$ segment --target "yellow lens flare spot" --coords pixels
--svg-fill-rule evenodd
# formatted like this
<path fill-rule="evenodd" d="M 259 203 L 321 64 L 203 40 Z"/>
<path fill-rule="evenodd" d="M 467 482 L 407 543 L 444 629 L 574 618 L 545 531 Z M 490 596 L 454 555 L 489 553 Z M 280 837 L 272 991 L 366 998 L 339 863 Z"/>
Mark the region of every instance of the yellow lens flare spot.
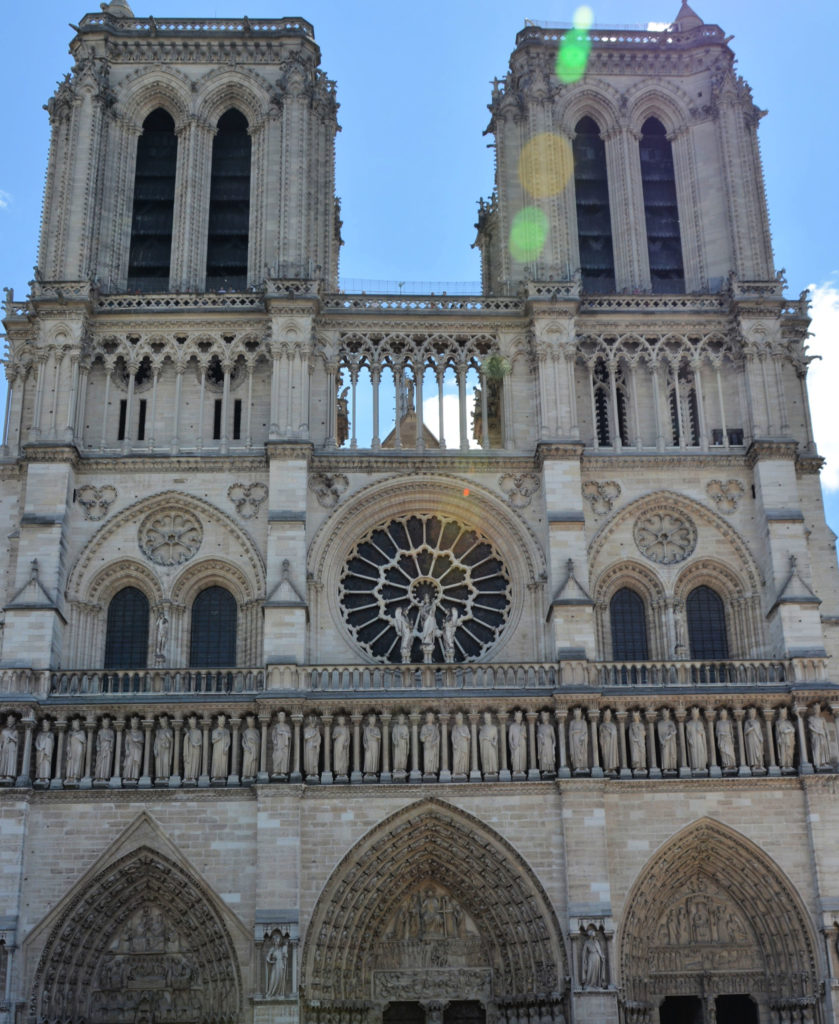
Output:
<path fill-rule="evenodd" d="M 536 258 L 542 250 L 546 241 L 549 227 L 547 217 L 544 212 L 537 207 L 529 206 L 519 211 L 514 217 L 510 232 L 510 251 L 515 260 L 522 262 L 527 262 Z"/>
<path fill-rule="evenodd" d="M 591 41 L 588 30 L 593 23 L 593 10 L 587 6 L 582 6 L 576 9 L 573 19 L 573 28 L 566 32 L 561 42 L 557 55 L 555 70 L 557 78 L 564 84 L 571 84 L 580 80 L 585 74 L 591 47 Z"/>
<path fill-rule="evenodd" d="M 592 27 L 594 19 L 594 14 L 592 8 L 586 5 L 577 8 L 574 13 L 572 21 L 574 28 L 581 31 L 587 31 Z"/>
<path fill-rule="evenodd" d="M 573 156 L 571 143 L 566 137 L 551 133 L 540 133 L 531 138 L 525 145 L 521 153 L 518 166 L 519 180 L 528 194 L 534 198 L 546 198 L 560 193 L 567 185 L 573 173 Z"/>

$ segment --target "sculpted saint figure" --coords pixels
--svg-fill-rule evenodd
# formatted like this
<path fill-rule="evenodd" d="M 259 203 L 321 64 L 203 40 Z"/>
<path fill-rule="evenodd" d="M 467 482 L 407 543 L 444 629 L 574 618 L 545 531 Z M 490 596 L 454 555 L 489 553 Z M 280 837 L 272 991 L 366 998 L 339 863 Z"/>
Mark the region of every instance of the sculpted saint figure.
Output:
<path fill-rule="evenodd" d="M 221 712 L 217 718 L 217 723 L 211 734 L 212 749 L 211 764 L 211 778 L 215 780 L 226 779 L 228 774 L 228 766 L 231 737 L 230 731 L 226 724 L 226 716 Z"/>
<path fill-rule="evenodd" d="M 159 726 L 156 731 L 153 746 L 153 752 L 155 760 L 155 778 L 160 781 L 168 780 L 171 774 L 173 743 L 173 731 L 169 723 L 168 715 L 164 714 L 159 717 Z"/>
<path fill-rule="evenodd" d="M 411 650 L 413 639 L 413 629 L 404 611 L 401 606 L 396 608 L 393 620 L 393 624 L 400 642 L 400 657 L 403 664 L 411 663 Z"/>
<path fill-rule="evenodd" d="M 245 721 L 245 728 L 242 733 L 241 741 L 243 754 L 241 775 L 243 779 L 252 779 L 256 777 L 259 769 L 260 739 L 260 733 L 256 726 L 255 716 L 247 715 Z"/>
<path fill-rule="evenodd" d="M 65 777 L 68 781 L 81 779 L 84 771 L 84 761 L 87 739 L 79 718 L 73 718 L 67 736 L 66 772 Z"/>
<path fill-rule="evenodd" d="M 817 768 L 830 766 L 828 739 L 825 721 L 822 715 L 819 704 L 813 704 L 807 722 L 812 754 L 812 764 Z"/>
<path fill-rule="evenodd" d="M 462 712 L 457 712 L 455 716 L 455 722 L 452 728 L 452 747 L 453 751 L 452 764 L 452 775 L 466 775 L 469 771 L 470 727 L 464 723 Z"/>
<path fill-rule="evenodd" d="M 370 713 L 363 730 L 364 761 L 363 766 L 364 774 L 376 774 L 379 769 L 381 738 L 381 731 L 377 723 L 376 714 Z"/>
<path fill-rule="evenodd" d="M 779 766 L 783 769 L 793 769 L 795 745 L 795 726 L 788 716 L 788 709 L 782 706 L 779 710 L 775 727 L 778 761 Z"/>
<path fill-rule="evenodd" d="M 715 726 L 715 730 L 721 765 L 723 770 L 736 768 L 736 756 L 735 752 L 732 725 L 726 708 L 722 708 Z"/>
<path fill-rule="evenodd" d="M 537 752 L 539 767 L 542 772 L 553 772 L 556 768 L 556 738 L 553 725 L 550 720 L 550 713 L 544 709 L 540 714 L 540 720 L 537 726 Z"/>
<path fill-rule="evenodd" d="M 276 929 L 272 934 L 271 941 L 266 954 L 266 981 L 265 992 L 266 996 L 282 996 L 287 994 L 288 958 L 288 937 Z"/>
<path fill-rule="evenodd" d="M 443 652 L 445 661 L 450 663 L 455 661 L 455 637 L 459 616 L 457 608 L 451 606 L 445 617 L 442 628 L 442 640 Z"/>
<path fill-rule="evenodd" d="M 581 955 L 581 979 L 583 988 L 606 988 L 606 966 L 605 955 L 597 931 L 593 926 L 589 926 Z"/>
<path fill-rule="evenodd" d="M 392 745 L 392 763 L 394 772 L 405 772 L 407 767 L 409 748 L 409 730 L 404 713 L 399 713 L 392 727 L 391 737 Z"/>
<path fill-rule="evenodd" d="M 112 762 L 115 738 L 110 716 L 104 715 L 97 735 L 96 754 L 94 773 L 95 781 L 106 781 L 110 779 L 112 771 Z"/>
<path fill-rule="evenodd" d="M 14 714 L 8 714 L 6 720 L 6 724 L 0 732 L 0 777 L 4 780 L 14 780 L 16 776 L 18 755 L 18 736 L 16 720 Z"/>
<path fill-rule="evenodd" d="M 629 741 L 630 763 L 633 770 L 645 770 L 647 765 L 645 725 L 641 720 L 640 711 L 634 709 L 629 727 Z"/>
<path fill-rule="evenodd" d="M 306 775 L 313 776 L 319 774 L 319 767 L 321 740 L 321 730 L 316 715 L 309 715 L 303 732 L 304 748 L 304 770 Z"/>
<path fill-rule="evenodd" d="M 602 767 L 605 772 L 615 772 L 619 766 L 618 743 L 617 727 L 612 718 L 611 709 L 606 708 L 603 713 L 603 719 L 599 727 L 599 737 Z"/>
<path fill-rule="evenodd" d="M 485 711 L 483 715 L 483 723 L 479 731 L 479 745 L 481 764 L 484 775 L 494 775 L 498 773 L 498 727 L 493 723 L 491 712 Z"/>
<path fill-rule="evenodd" d="M 187 721 L 187 726 L 185 730 L 183 746 L 183 782 L 196 782 L 201 769 L 202 733 L 198 725 L 198 721 L 196 715 L 190 715 Z"/>
<path fill-rule="evenodd" d="M 753 769 L 764 769 L 764 737 L 761 723 L 757 716 L 757 708 L 751 706 L 748 710 L 746 720 L 744 724 L 744 744 L 747 764 Z"/>
<path fill-rule="evenodd" d="M 346 722 L 346 717 L 342 714 L 338 714 L 332 730 L 333 752 L 333 769 L 335 774 L 339 776 L 347 776 L 349 769 L 350 730 Z"/>
<path fill-rule="evenodd" d="M 508 731 L 510 756 L 510 768 L 512 772 L 522 774 L 526 772 L 527 758 L 527 743 L 526 726 L 523 721 L 523 716 L 521 710 L 516 710 Z"/>
<path fill-rule="evenodd" d="M 141 771 L 144 742 L 144 735 L 140 725 L 140 719 L 136 716 L 132 716 L 129 723 L 129 727 L 125 732 L 125 746 L 122 777 L 124 781 L 131 781 L 135 782 L 139 779 Z"/>
<path fill-rule="evenodd" d="M 157 618 L 156 628 L 155 657 L 161 659 L 165 658 L 167 644 L 169 632 L 169 621 L 167 616 L 162 614 Z"/>
<path fill-rule="evenodd" d="M 271 733 L 272 743 L 272 775 L 277 776 L 286 776 L 289 772 L 291 735 L 291 728 L 286 719 L 285 711 L 279 711 Z"/>
<path fill-rule="evenodd" d="M 695 705 L 691 710 L 690 717 L 686 724 L 686 741 L 689 764 L 692 770 L 703 770 L 707 767 L 708 757 L 706 734 L 704 723 L 700 717 L 700 709 Z"/>
<path fill-rule="evenodd" d="M 432 603 L 427 593 L 420 606 L 417 621 L 417 634 L 420 639 L 424 663 L 431 663 L 433 658 L 434 641 L 442 634 L 436 623 L 436 602 Z"/>
<path fill-rule="evenodd" d="M 36 780 L 43 782 L 51 780 L 52 768 L 52 761 L 55 739 L 55 735 L 51 730 L 51 721 L 45 717 L 41 723 L 41 728 L 35 739 L 36 763 Z"/>
<path fill-rule="evenodd" d="M 677 743 L 677 728 L 675 722 L 671 719 L 669 709 L 664 708 L 661 713 L 661 717 L 657 724 L 657 728 L 660 748 L 661 768 L 664 771 L 670 770 L 675 771 L 678 766 Z"/>
<path fill-rule="evenodd" d="M 439 771 L 440 751 L 440 733 L 432 711 L 427 711 L 426 719 L 420 731 L 420 741 L 423 747 L 423 773 L 429 775 L 435 774 Z"/>
<path fill-rule="evenodd" d="M 569 754 L 572 767 L 575 771 L 589 770 L 588 739 L 588 729 L 586 721 L 582 719 L 582 710 L 579 706 L 573 709 L 573 716 L 569 724 Z"/>

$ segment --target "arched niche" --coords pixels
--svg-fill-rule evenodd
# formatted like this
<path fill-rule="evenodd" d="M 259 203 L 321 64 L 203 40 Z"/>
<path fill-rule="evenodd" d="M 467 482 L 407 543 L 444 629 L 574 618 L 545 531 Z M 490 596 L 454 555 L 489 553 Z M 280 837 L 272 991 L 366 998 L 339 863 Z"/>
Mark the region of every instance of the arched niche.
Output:
<path fill-rule="evenodd" d="M 656 1024 L 659 1006 L 669 997 L 693 997 L 712 1002 L 719 996 L 749 996 L 762 1008 L 761 1020 L 779 1024 L 813 1022 L 818 992 L 816 947 L 808 917 L 797 892 L 778 866 L 761 850 L 742 835 L 712 819 L 703 819 L 680 832 L 655 854 L 632 887 L 619 934 L 620 986 L 627 1020 L 637 1024 Z"/>
<path fill-rule="evenodd" d="M 318 899 L 305 939 L 301 975 L 307 1021 L 330 1021 L 339 1007 L 368 1006 L 381 1014 L 392 1001 L 471 1000 L 491 1004 L 499 1022 L 521 1014 L 523 1007 L 543 1021 L 558 1022 L 563 1019 L 568 962 L 559 927 L 549 900 L 531 869 L 507 842 L 476 818 L 439 801 L 428 800 L 403 809 L 381 823 L 352 849 L 336 867 Z"/>

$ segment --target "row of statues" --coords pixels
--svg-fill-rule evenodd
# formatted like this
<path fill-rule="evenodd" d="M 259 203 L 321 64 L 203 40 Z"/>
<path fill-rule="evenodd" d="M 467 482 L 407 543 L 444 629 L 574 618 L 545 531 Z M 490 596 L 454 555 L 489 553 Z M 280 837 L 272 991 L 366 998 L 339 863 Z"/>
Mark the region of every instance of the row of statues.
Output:
<path fill-rule="evenodd" d="M 558 773 L 587 773 L 596 768 L 605 773 L 690 770 L 698 773 L 716 767 L 722 772 L 745 770 L 758 775 L 770 768 L 792 773 L 798 748 L 800 762 L 810 761 L 816 770 L 834 769 L 830 726 L 817 703 L 796 723 L 785 706 L 760 713 L 757 707 L 734 710 L 693 707 L 674 716 L 670 709 L 620 711 L 574 708 L 569 712 L 522 712 L 499 715 L 490 711 L 383 715 L 377 713 L 293 716 L 279 710 L 269 721 L 252 713 L 231 721 L 224 712 L 200 721 L 195 713 L 174 721 L 167 712 L 143 721 L 137 714 L 117 724 L 105 713 L 96 724 L 77 715 L 55 729 L 49 717 L 42 720 L 34 736 L 33 764 L 35 784 L 77 785 L 83 778 L 97 784 L 150 782 L 169 785 L 173 776 L 185 785 L 218 782 L 317 777 L 324 771 L 340 781 L 347 777 L 373 779 L 383 772 L 396 777 L 450 773 L 452 777 L 543 777 Z M 0 784 L 14 784 L 18 772 L 20 732 L 17 715 L 9 714 L 0 732 Z"/>

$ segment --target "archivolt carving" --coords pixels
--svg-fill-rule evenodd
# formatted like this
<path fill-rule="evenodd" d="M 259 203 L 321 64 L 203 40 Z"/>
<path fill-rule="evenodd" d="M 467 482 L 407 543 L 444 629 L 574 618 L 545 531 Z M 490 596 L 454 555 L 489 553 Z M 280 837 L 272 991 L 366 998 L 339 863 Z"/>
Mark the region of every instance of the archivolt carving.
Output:
<path fill-rule="evenodd" d="M 561 90 L 556 108 L 558 121 L 565 126 L 569 132 L 573 132 L 578 122 L 586 115 L 592 117 L 603 135 L 617 129 L 622 120 L 619 112 L 622 98 L 617 89 L 606 81 L 594 82 L 585 79 L 578 87 Z"/>
<path fill-rule="evenodd" d="M 108 564 L 93 577 L 85 597 L 88 602 L 107 605 L 115 593 L 126 586 L 135 586 L 146 594 L 152 606 L 163 600 L 163 591 L 159 580 L 154 571 L 147 566 L 133 559 L 122 558 Z"/>
<path fill-rule="evenodd" d="M 206 559 L 202 558 L 183 570 L 172 586 L 171 591 L 171 600 L 178 605 L 189 606 L 200 591 L 216 584 L 232 591 L 238 603 L 242 605 L 259 597 L 252 581 L 242 571 L 229 561 L 220 559 Z"/>
<path fill-rule="evenodd" d="M 593 585 L 592 592 L 596 604 L 606 606 L 616 591 L 625 586 L 630 586 L 643 595 L 647 604 L 651 607 L 665 599 L 665 588 L 655 571 L 639 562 L 623 558 L 613 563 L 604 570 Z"/>
<path fill-rule="evenodd" d="M 410 987 L 415 997 L 434 997 L 434 985 L 442 982 L 453 997 L 472 989 L 489 990 L 483 971 L 492 971 L 492 992 L 495 999 L 563 992 L 568 971 L 564 946 L 550 902 L 530 869 L 504 840 L 474 817 L 433 799 L 401 810 L 380 824 L 344 857 L 322 891 L 309 926 L 302 961 L 302 982 L 311 1001 L 369 998 L 381 974 L 379 998 L 387 998 L 394 976 L 407 972 L 401 956 L 413 943 L 421 959 L 410 962 Z M 370 937 L 393 933 L 397 947 L 370 956 Z M 425 963 L 427 939 L 435 940 L 439 953 L 437 964 Z M 454 966 L 467 972 L 459 985 Z"/>
<path fill-rule="evenodd" d="M 675 583 L 673 591 L 675 600 L 681 602 L 685 601 L 690 591 L 696 587 L 705 584 L 720 592 L 730 600 L 745 597 L 746 593 L 742 578 L 728 566 L 719 560 L 705 558 L 691 563 L 682 570 Z"/>
<path fill-rule="evenodd" d="M 242 65 L 234 69 L 227 67 L 217 67 L 201 78 L 196 84 L 200 98 L 196 105 L 197 116 L 204 122 L 215 126 L 221 115 L 231 108 L 237 109 L 246 117 L 251 133 L 260 125 L 269 110 L 271 88 L 270 83 L 256 72 Z"/>
<path fill-rule="evenodd" d="M 126 80 L 121 91 L 120 109 L 126 120 L 139 130 L 148 114 L 159 107 L 167 110 L 174 119 L 176 131 L 180 131 L 187 122 L 189 116 L 191 83 L 187 76 L 173 67 L 159 64 L 139 71 L 137 77 Z"/>
<path fill-rule="evenodd" d="M 817 992 L 815 943 L 799 896 L 779 868 L 766 855 L 742 835 L 713 820 L 704 819 L 681 832 L 658 852 L 641 874 L 630 893 L 620 933 L 621 981 L 626 1002 L 647 1003 L 664 993 L 703 994 L 718 992 L 764 993 L 775 1008 L 792 999 L 813 1000 Z"/>

